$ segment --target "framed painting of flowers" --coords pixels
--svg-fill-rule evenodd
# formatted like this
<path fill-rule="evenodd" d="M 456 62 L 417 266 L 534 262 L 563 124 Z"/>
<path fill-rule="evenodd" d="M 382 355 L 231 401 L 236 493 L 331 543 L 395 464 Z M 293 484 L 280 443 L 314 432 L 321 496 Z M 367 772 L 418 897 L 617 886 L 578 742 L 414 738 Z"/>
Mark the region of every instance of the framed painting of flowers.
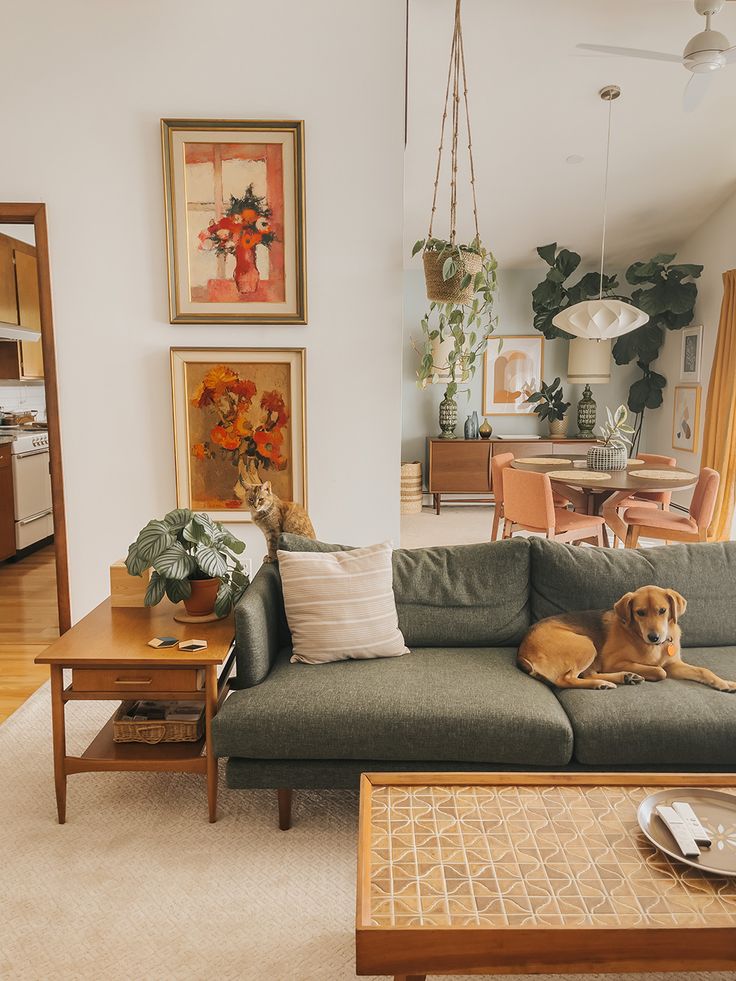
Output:
<path fill-rule="evenodd" d="M 302 121 L 161 120 L 162 131 L 169 281 L 170 322 L 306 324 L 306 287 L 304 205 L 304 129 Z"/>
<path fill-rule="evenodd" d="M 306 504 L 306 474 L 304 349 L 227 349 L 171 348 L 177 506 L 206 511 L 218 521 L 251 521 L 245 502 L 249 485 L 270 481 L 276 494 L 283 500 Z"/>

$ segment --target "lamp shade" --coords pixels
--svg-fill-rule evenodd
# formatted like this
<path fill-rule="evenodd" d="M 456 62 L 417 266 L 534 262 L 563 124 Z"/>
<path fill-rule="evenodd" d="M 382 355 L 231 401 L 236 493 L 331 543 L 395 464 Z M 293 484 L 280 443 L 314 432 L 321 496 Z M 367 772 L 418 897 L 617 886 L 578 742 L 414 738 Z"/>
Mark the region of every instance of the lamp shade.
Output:
<path fill-rule="evenodd" d="M 610 340 L 595 341 L 576 338 L 569 343 L 567 379 L 569 384 L 606 384 L 610 383 L 611 373 L 612 344 Z"/>
<path fill-rule="evenodd" d="M 577 337 L 590 340 L 605 340 L 631 332 L 649 321 L 649 316 L 637 308 L 621 300 L 605 298 L 578 303 L 558 313 L 552 321 L 555 326 Z"/>

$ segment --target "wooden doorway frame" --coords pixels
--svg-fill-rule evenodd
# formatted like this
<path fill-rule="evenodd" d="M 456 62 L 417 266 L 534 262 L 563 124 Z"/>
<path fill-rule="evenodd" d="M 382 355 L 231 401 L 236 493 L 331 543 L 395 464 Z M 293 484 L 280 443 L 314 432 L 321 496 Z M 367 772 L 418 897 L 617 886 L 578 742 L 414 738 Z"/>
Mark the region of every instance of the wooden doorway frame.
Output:
<path fill-rule="evenodd" d="M 71 612 L 66 523 L 56 362 L 46 208 L 43 203 L 0 203 L 0 224 L 32 224 L 34 228 L 38 268 L 44 380 L 49 438 L 50 463 L 58 608 L 60 634 L 71 628 Z"/>

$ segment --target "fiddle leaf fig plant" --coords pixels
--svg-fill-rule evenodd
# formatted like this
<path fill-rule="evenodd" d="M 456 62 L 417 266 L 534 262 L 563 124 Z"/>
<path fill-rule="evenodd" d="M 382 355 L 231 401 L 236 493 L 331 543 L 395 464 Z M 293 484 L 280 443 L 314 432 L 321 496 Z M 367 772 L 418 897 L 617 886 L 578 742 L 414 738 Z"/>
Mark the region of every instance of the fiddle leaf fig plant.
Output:
<path fill-rule="evenodd" d="M 440 239 L 421 240 L 414 245 L 413 255 L 423 249 L 447 255 L 443 266 L 443 276 L 446 281 L 458 273 L 457 259 L 463 251 L 478 254 L 481 259 L 481 269 L 474 275 L 467 273 L 460 282 L 460 290 L 465 289 L 472 284 L 473 297 L 470 303 L 443 303 L 432 301 L 421 323 L 422 335 L 421 344 L 412 339 L 412 344 L 419 357 L 419 365 L 416 373 L 418 386 L 422 389 L 449 377 L 445 395 L 451 399 L 472 379 L 498 321 L 494 311 L 495 298 L 498 286 L 497 273 L 498 264 L 493 254 L 476 237 L 470 246 L 453 245 Z M 446 355 L 438 362 L 437 354 L 448 340 L 452 343 Z"/>
<path fill-rule="evenodd" d="M 153 569 L 144 601 L 146 606 L 155 606 L 166 595 L 174 603 L 190 598 L 193 580 L 220 578 L 214 612 L 219 616 L 225 616 L 240 598 L 249 584 L 249 579 L 238 557 L 245 549 L 245 543 L 226 530 L 221 523 L 214 521 L 205 513 L 195 513 L 184 507 L 169 512 L 163 519 L 153 519 L 141 530 L 135 542 L 130 545 L 125 563 L 129 574 L 139 576 L 149 568 Z"/>

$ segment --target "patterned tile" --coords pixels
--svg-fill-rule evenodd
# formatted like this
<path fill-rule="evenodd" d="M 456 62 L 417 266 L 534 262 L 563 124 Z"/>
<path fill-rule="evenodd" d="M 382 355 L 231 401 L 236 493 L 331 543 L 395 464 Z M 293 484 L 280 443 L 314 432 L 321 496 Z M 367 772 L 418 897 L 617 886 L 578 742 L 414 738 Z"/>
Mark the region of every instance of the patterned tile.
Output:
<path fill-rule="evenodd" d="M 736 880 L 713 876 L 673 863 L 651 846 L 639 830 L 635 814 L 640 803 L 655 788 L 633 787 L 589 787 L 374 786 L 372 796 L 370 879 L 371 923 L 376 926 L 572 926 L 639 927 L 732 926 L 736 909 Z"/>

